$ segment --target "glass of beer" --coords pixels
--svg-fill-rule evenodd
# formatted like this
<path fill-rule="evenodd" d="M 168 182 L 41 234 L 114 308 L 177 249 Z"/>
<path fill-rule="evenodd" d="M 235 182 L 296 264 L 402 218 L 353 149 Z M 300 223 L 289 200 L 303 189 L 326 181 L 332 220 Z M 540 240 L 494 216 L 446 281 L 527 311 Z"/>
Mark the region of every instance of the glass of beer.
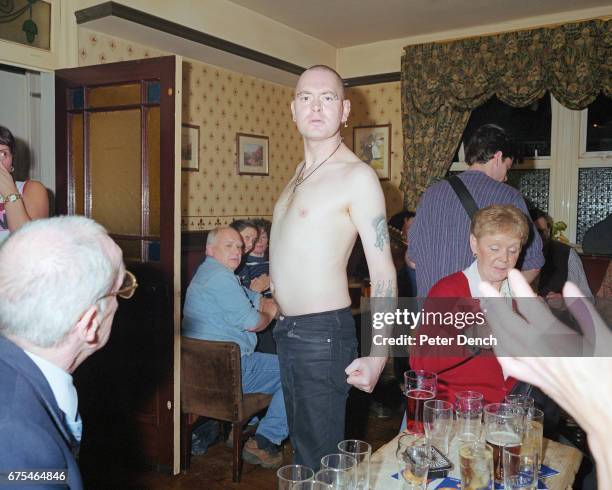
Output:
<path fill-rule="evenodd" d="M 416 433 L 424 433 L 423 418 L 424 405 L 425 401 L 434 399 L 437 391 L 437 377 L 436 373 L 422 370 L 412 370 L 404 372 L 405 386 L 406 408 L 407 426 L 406 431 Z"/>
<path fill-rule="evenodd" d="M 288 465 L 279 468 L 277 472 L 278 486 L 278 490 L 289 490 L 295 488 L 297 484 L 308 482 L 313 480 L 314 476 L 314 472 L 311 468 L 301 465 Z"/>
<path fill-rule="evenodd" d="M 429 400 L 424 403 L 423 419 L 426 436 L 435 447 L 446 456 L 448 455 L 449 438 L 453 423 L 453 407 L 451 403 L 443 400 Z"/>
<path fill-rule="evenodd" d="M 493 463 L 493 450 L 489 445 L 480 441 L 474 442 L 461 444 L 459 448 L 459 458 L 461 482 L 461 486 L 462 490 L 494 490 Z"/>
<path fill-rule="evenodd" d="M 521 408 L 514 405 L 503 403 L 495 403 L 484 406 L 485 436 L 485 440 L 493 448 L 494 477 L 497 484 L 503 484 L 503 476 L 504 470 L 502 458 L 502 452 L 505 447 L 509 452 L 514 451 L 518 454 L 523 434 L 523 412 Z"/>
<path fill-rule="evenodd" d="M 539 465 L 542 465 L 543 455 L 543 432 L 544 414 L 542 410 L 535 408 L 529 408 L 525 415 L 525 422 L 523 440 L 523 446 L 537 453 Z"/>
<path fill-rule="evenodd" d="M 399 473 L 405 483 L 404 488 L 408 490 L 425 490 L 427 485 L 427 479 L 431 457 L 431 449 L 428 438 L 423 434 L 415 434 L 408 433 L 401 435 L 398 441 L 398 448 L 396 452 L 396 456 L 399 468 Z"/>
<path fill-rule="evenodd" d="M 509 447 L 504 447 L 502 456 L 504 472 L 504 490 L 536 490 L 538 486 L 538 479 L 539 465 L 537 453 L 530 448 L 520 444 L 517 451 L 517 446 Z"/>
<path fill-rule="evenodd" d="M 473 442 L 477 441 L 481 438 L 482 430 L 482 416 L 484 404 L 483 399 L 483 394 L 475 391 L 468 390 L 459 392 L 455 394 L 456 431 L 457 438 L 462 442 Z"/>

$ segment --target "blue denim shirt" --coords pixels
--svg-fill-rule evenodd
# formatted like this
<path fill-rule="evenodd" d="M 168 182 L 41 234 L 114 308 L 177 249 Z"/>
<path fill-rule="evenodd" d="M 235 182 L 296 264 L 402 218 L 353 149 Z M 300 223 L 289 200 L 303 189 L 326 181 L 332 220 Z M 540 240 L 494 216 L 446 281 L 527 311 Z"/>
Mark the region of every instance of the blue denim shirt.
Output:
<path fill-rule="evenodd" d="M 205 261 L 200 265 L 187 289 L 183 312 L 182 335 L 203 340 L 224 341 L 236 342 L 240 347 L 242 356 L 253 354 L 257 341 L 256 333 L 246 331 L 256 326 L 259 320 L 259 309 L 260 294 L 243 287 L 232 271 L 211 257 L 207 257 Z"/>

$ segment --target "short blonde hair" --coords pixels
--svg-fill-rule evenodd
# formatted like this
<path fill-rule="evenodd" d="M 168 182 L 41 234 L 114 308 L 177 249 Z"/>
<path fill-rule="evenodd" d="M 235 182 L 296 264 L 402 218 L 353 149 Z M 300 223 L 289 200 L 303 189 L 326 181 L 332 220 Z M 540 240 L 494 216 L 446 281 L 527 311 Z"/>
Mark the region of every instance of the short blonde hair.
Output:
<path fill-rule="evenodd" d="M 529 236 L 529 223 L 524 213 L 516 207 L 512 205 L 491 205 L 477 211 L 474 215 L 471 225 L 470 232 L 478 239 L 486 235 L 492 235 L 498 233 L 506 233 L 519 238 L 521 242 L 521 246 L 524 246 Z"/>

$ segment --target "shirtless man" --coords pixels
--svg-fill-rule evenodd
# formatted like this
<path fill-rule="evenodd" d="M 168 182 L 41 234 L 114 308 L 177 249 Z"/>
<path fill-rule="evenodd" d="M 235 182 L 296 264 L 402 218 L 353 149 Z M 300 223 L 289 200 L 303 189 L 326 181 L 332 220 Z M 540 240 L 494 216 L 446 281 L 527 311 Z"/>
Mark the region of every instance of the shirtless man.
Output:
<path fill-rule="evenodd" d="M 351 314 L 346 271 L 347 260 L 359 233 L 369 267 L 373 296 L 396 297 L 396 274 L 391 257 L 383 193 L 376 173 L 343 144 L 339 126 L 347 120 L 351 102 L 345 100 L 342 79 L 333 69 L 323 66 L 315 66 L 305 71 L 299 79 L 291 107 L 293 118 L 304 140 L 305 158 L 281 195 L 275 207 L 270 242 L 270 271 L 273 292 L 281 313 L 274 333 L 281 369 L 281 376 L 291 439 L 295 454 L 294 462 L 319 469 L 321 456 L 337 452 L 337 443 L 344 439 L 346 398 L 351 385 L 367 392 L 372 391 L 385 364 L 386 356 L 357 358 L 355 325 Z"/>

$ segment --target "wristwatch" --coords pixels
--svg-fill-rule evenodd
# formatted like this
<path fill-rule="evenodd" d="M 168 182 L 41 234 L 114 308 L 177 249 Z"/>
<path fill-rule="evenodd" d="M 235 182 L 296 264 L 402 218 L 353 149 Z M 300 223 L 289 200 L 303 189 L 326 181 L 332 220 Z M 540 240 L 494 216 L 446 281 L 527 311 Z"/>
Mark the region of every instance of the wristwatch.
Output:
<path fill-rule="evenodd" d="M 22 199 L 22 195 L 19 193 L 13 193 L 5 196 L 1 194 L 0 195 L 0 203 L 10 203 Z"/>

